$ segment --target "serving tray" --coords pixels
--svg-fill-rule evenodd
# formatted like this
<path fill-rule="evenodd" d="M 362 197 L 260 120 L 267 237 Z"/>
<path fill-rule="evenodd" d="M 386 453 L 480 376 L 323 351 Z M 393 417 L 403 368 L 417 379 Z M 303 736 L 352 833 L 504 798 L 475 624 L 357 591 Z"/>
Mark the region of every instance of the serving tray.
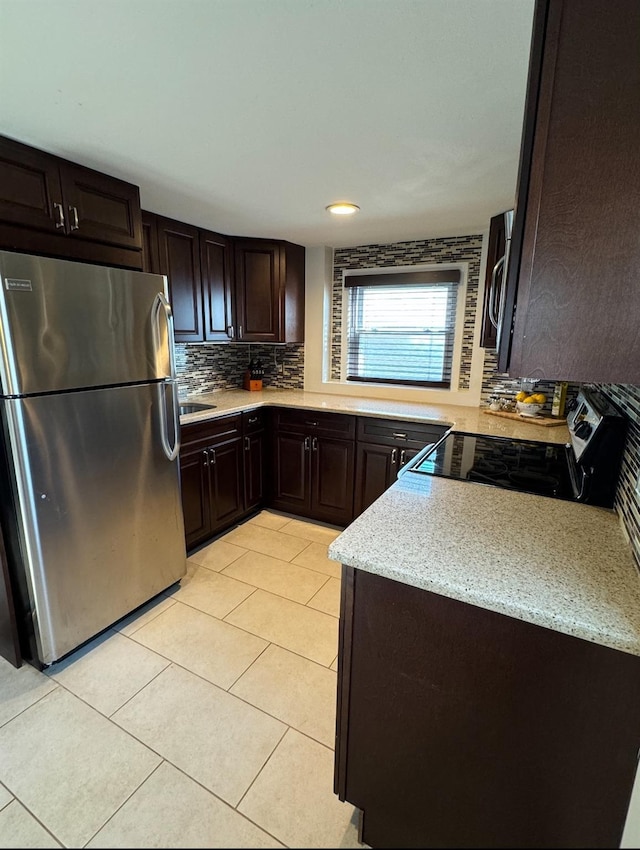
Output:
<path fill-rule="evenodd" d="M 555 426 L 566 425 L 566 419 L 561 419 L 539 415 L 531 416 L 523 416 L 516 412 L 502 411 L 495 411 L 488 409 L 484 409 L 484 413 L 505 418 L 516 420 L 524 423 L 528 423 L 546 427 L 551 427 Z"/>

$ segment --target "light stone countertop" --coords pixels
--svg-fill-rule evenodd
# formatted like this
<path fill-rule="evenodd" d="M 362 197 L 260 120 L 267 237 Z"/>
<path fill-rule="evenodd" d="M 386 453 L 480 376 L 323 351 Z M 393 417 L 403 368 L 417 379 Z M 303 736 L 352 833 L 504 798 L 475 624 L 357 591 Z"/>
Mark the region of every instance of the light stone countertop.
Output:
<path fill-rule="evenodd" d="M 429 404 L 370 399 L 326 393 L 313 393 L 300 390 L 284 390 L 267 388 L 259 392 L 241 390 L 224 390 L 189 396 L 181 400 L 216 404 L 216 409 L 181 416 L 180 421 L 183 425 L 206 420 L 267 405 L 293 407 L 400 420 L 429 422 L 454 426 L 454 431 L 562 444 L 569 442 L 569 433 L 566 425 L 549 427 L 487 414 L 482 408 L 457 405 Z"/>
<path fill-rule="evenodd" d="M 458 480 L 406 473 L 332 543 L 328 553 L 334 560 L 433 592 L 640 656 L 640 579 L 628 544 L 615 511 Z M 339 395 L 267 388 L 260 392 L 225 390 L 190 396 L 184 400 L 216 404 L 216 409 L 182 416 L 182 425 L 270 405 L 451 425 L 455 431 L 556 443 L 569 442 L 567 426 L 547 427 L 489 415 L 477 407 L 396 402 Z"/>
<path fill-rule="evenodd" d="M 640 578 L 616 512 L 579 503 L 511 491 L 486 485 L 407 472 L 347 528 L 329 547 L 329 557 L 344 564 L 625 652 L 640 656 Z"/>

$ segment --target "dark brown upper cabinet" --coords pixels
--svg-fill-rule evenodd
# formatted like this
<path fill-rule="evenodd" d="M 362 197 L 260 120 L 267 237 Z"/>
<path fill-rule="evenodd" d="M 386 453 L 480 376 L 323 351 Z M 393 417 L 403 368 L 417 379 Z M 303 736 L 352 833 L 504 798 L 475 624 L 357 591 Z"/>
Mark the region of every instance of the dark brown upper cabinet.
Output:
<path fill-rule="evenodd" d="M 498 367 L 512 376 L 585 381 L 640 384 L 640 287 L 637 282 L 640 265 L 640 158 L 637 151 L 640 128 L 640 4 L 635 0 L 619 0 L 614 5 L 597 0 L 537 0 L 535 14 L 513 232 L 507 274 L 506 327 L 499 345 Z"/>
<path fill-rule="evenodd" d="M 156 215 L 157 234 L 159 257 L 159 273 L 166 275 L 168 279 L 169 293 L 173 314 L 175 340 L 179 342 L 203 341 L 203 314 L 199 232 L 198 228 L 190 225 Z"/>
<path fill-rule="evenodd" d="M 174 335 L 177 342 L 228 341 L 233 337 L 232 300 L 232 267 L 233 257 L 230 238 L 148 212 L 143 210 L 143 242 L 144 270 L 167 275 L 174 320 Z"/>
<path fill-rule="evenodd" d="M 229 341 L 233 333 L 232 296 L 232 269 L 233 257 L 230 238 L 210 231 L 200 230 L 199 238 L 203 304 L 203 329 L 205 341 Z"/>
<path fill-rule="evenodd" d="M 177 342 L 302 342 L 304 338 L 304 316 L 305 248 L 293 243 L 227 236 L 143 211 L 143 270 L 167 275 L 174 318 L 174 334 Z"/>
<path fill-rule="evenodd" d="M 235 269 L 235 339 L 245 342 L 302 342 L 304 338 L 304 312 L 305 248 L 288 242 L 245 238 L 235 238 L 234 243 Z"/>
<path fill-rule="evenodd" d="M 0 246 L 6 249 L 141 269 L 142 230 L 139 191 L 137 186 L 60 158 L 5 137 L 0 137 Z"/>

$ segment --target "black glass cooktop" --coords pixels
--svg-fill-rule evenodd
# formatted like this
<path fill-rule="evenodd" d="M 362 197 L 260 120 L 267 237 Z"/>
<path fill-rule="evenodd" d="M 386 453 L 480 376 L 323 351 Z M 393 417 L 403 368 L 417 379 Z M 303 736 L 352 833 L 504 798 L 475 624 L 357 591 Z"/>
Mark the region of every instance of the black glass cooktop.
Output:
<path fill-rule="evenodd" d="M 564 445 L 542 443 L 455 433 L 444 437 L 411 471 L 443 477 L 461 479 L 523 492 L 528 492 L 560 499 L 575 500 L 575 495 L 571 483 L 567 450 Z"/>

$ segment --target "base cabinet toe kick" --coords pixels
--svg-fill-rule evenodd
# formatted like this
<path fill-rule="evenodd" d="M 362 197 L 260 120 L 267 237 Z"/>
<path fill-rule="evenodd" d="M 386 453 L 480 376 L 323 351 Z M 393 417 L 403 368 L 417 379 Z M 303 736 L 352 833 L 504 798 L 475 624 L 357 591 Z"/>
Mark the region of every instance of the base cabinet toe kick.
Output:
<path fill-rule="evenodd" d="M 343 565 L 338 668 L 338 690 L 334 792 L 361 810 L 361 840 L 373 847 L 619 847 L 634 780 L 640 743 L 640 658 L 590 642 Z"/>

